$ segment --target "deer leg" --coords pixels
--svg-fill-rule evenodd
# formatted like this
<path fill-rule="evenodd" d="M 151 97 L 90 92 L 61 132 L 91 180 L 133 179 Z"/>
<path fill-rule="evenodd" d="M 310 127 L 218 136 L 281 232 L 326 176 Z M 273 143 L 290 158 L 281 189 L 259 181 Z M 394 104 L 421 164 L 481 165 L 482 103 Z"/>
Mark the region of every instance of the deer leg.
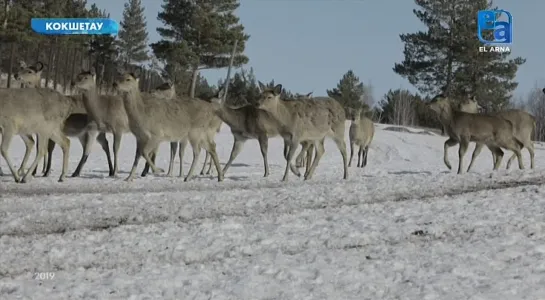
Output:
<path fill-rule="evenodd" d="M 342 133 L 336 135 L 333 139 L 338 148 L 341 153 L 343 161 L 343 166 L 344 170 L 343 179 L 348 179 L 348 173 L 347 158 L 346 143 L 344 139 L 344 131 L 342 131 Z"/>
<path fill-rule="evenodd" d="M 297 177 L 301 177 L 301 174 L 298 168 L 292 163 L 291 165 L 290 163 L 290 168 L 291 172 L 297 176 Z M 295 148 L 296 149 L 298 148 L 298 144 Z M 295 154 L 294 155 L 295 157 Z"/>
<path fill-rule="evenodd" d="M 360 168 L 363 168 L 364 167 L 365 151 L 365 147 L 362 146 L 364 145 L 360 145 L 359 155 L 361 156 L 361 161 Z"/>
<path fill-rule="evenodd" d="M 467 170 L 466 172 L 469 172 L 472 167 L 475 160 L 477 158 L 481 151 L 484 145 L 485 144 L 480 143 L 476 143 L 474 150 L 472 154 L 471 160 Z M 494 158 L 494 153 L 493 156 Z"/>
<path fill-rule="evenodd" d="M 71 176 L 72 177 L 79 177 L 82 169 L 86 162 L 88 158 L 90 152 L 98 134 L 98 132 L 96 131 L 88 131 L 78 137 L 83 149 L 82 154 L 82 155 L 76 169 Z"/>
<path fill-rule="evenodd" d="M 39 143 L 38 139 L 39 139 L 38 135 L 36 135 L 36 154 L 37 152 L 39 147 L 38 144 Z M 37 173 L 37 168 L 33 170 L 32 176 L 34 176 L 35 177 Z M 26 175 L 26 173 L 25 171 L 23 175 L 20 176 L 24 176 L 25 173 Z M 44 159 L 46 159 L 46 156 L 44 156 Z"/>
<path fill-rule="evenodd" d="M 205 175 L 205 170 L 208 162 L 210 158 L 210 155 L 208 151 L 205 151 L 205 158 L 202 169 L 201 168 L 200 175 Z"/>
<path fill-rule="evenodd" d="M 114 131 L 113 135 L 113 139 L 114 163 L 114 171 L 112 176 L 110 177 L 116 177 L 118 173 L 119 169 L 119 151 L 122 138 L 122 134 Z M 141 156 L 141 151 L 140 154 Z"/>
<path fill-rule="evenodd" d="M 532 141 L 528 141 L 530 142 L 525 145 L 530 155 L 531 165 L 531 169 L 534 169 L 534 157 L 535 155 L 534 150 L 534 146 Z"/>
<path fill-rule="evenodd" d="M 351 142 L 350 145 L 350 156 L 348 164 L 348 167 L 351 167 L 351 163 L 353 159 L 355 144 L 355 142 Z M 358 158 L 359 160 L 359 155 Z M 358 164 L 359 166 L 359 161 Z"/>
<path fill-rule="evenodd" d="M 265 170 L 264 177 L 267 177 L 269 174 L 268 155 L 268 138 L 266 135 L 262 135 L 258 137 L 258 141 L 259 143 L 260 149 L 263 159 L 264 166 Z"/>
<path fill-rule="evenodd" d="M 4 128 L 3 129 L 2 136 L 2 140 L 0 146 L 0 152 L 3 157 L 5 160 L 15 180 L 15 182 L 19 182 L 21 180 L 20 179 L 19 175 L 15 169 L 9 156 L 9 147 L 14 134 L 12 128 L 6 127 Z M 30 170 L 26 172 L 29 174 Z M 36 161 L 37 157 L 35 160 Z"/>
<path fill-rule="evenodd" d="M 179 142 L 179 161 L 180 159 L 179 168 L 179 177 L 183 177 L 183 158 L 186 146 L 188 141 L 187 138 L 186 138 Z"/>
<path fill-rule="evenodd" d="M 177 149 L 178 151 L 178 144 L 180 144 L 176 141 L 177 142 L 171 142 L 170 145 L 170 156 L 169 167 L 167 172 L 167 176 L 171 178 L 174 174 L 174 165 Z"/>
<path fill-rule="evenodd" d="M 466 152 L 469 145 L 469 141 L 467 139 L 463 138 L 462 138 L 459 144 L 459 159 L 458 174 L 462 174 L 463 162 L 463 158 Z"/>
<path fill-rule="evenodd" d="M 154 159 L 153 160 L 151 156 L 155 156 L 158 150 L 159 144 L 157 141 L 153 140 L 151 142 L 147 143 L 143 149 L 142 150 L 142 155 L 146 161 L 147 161 L 151 168 L 154 175 L 156 175 L 160 173 L 164 173 L 164 171 L 162 168 L 158 168 L 155 164 Z"/>
<path fill-rule="evenodd" d="M 213 161 L 215 166 L 218 171 L 218 182 L 224 181 L 224 177 L 221 171 L 219 160 L 216 150 L 216 143 L 212 140 L 205 140 L 203 144 L 203 147 L 204 145 L 206 152 L 210 154 L 211 161 Z"/>
<path fill-rule="evenodd" d="M 444 162 L 446 166 L 447 166 L 449 170 L 452 169 L 451 165 L 448 158 L 448 149 L 453 146 L 459 143 L 455 140 L 451 138 L 449 138 L 444 144 Z"/>
<path fill-rule="evenodd" d="M 358 169 L 363 163 L 362 161 L 363 151 L 363 147 L 360 145 L 358 149 L 358 161 L 357 165 Z"/>
<path fill-rule="evenodd" d="M 35 143 L 34 138 L 30 135 L 21 135 L 21 137 L 25 145 L 25 151 L 24 155 L 23 160 L 18 171 L 19 176 L 23 176 L 25 172 L 25 168 L 31 153 L 32 149 L 33 148 Z M 2 173 L 1 168 L 0 170 L 0 176 Z"/>
<path fill-rule="evenodd" d="M 239 154 L 246 140 L 246 139 L 241 137 L 237 135 L 234 135 L 234 142 L 230 157 L 228 161 L 225 165 L 222 171 L 223 174 L 227 174 L 226 173 L 228 169 Z M 268 164 L 265 164 L 265 174 L 264 178 L 268 176 Z"/>
<path fill-rule="evenodd" d="M 286 158 L 286 166 L 284 174 L 282 181 L 287 182 L 290 169 L 291 169 L 292 161 L 296 150 L 299 143 L 297 140 L 292 137 L 291 138 L 289 143 L 290 144 L 286 143 L 287 144 L 289 148 Z"/>
<path fill-rule="evenodd" d="M 32 163 L 29 169 L 21 179 L 19 182 L 24 183 L 28 182 L 28 180 L 32 177 L 32 173 L 36 171 L 38 165 L 41 159 L 43 159 L 45 155 L 47 149 L 46 149 L 49 142 L 49 137 L 47 136 L 40 136 L 38 133 L 36 138 L 38 146 L 38 152 L 35 159 Z"/>
<path fill-rule="evenodd" d="M 97 140 L 101 146 L 107 157 L 107 161 L 109 169 L 109 176 L 113 176 L 114 172 L 114 169 L 109 149 L 109 143 L 104 132 L 100 132 L 96 139 L 98 139 Z"/>
<path fill-rule="evenodd" d="M 309 148 L 307 143 L 306 142 L 302 142 L 301 145 L 301 151 L 297 157 L 296 160 L 296 167 L 299 168 L 303 167 L 305 163 L 304 159 L 305 161 L 306 150 Z"/>
<path fill-rule="evenodd" d="M 283 154 L 285 159 L 287 159 L 287 156 L 290 149 L 289 146 L 290 148 L 290 144 L 286 142 L 284 144 Z"/>
<path fill-rule="evenodd" d="M 42 168 L 42 174 L 45 174 L 47 171 L 47 163 L 49 160 L 49 153 L 46 152 L 45 156 L 44 157 Z M 44 177 L 46 177 L 45 175 Z"/>
<path fill-rule="evenodd" d="M 307 150 L 305 162 L 305 174 L 308 174 L 310 170 L 311 165 L 313 161 L 314 147 L 315 149 L 314 144 L 310 144 L 309 148 Z"/>
<path fill-rule="evenodd" d="M 524 169 L 523 159 L 522 161 L 521 149 L 523 148 L 517 147 L 514 151 L 517 158 L 518 163 L 520 171 Z"/>
<path fill-rule="evenodd" d="M 137 140 L 137 142 L 135 154 L 135 158 L 130 172 L 128 176 L 124 181 L 132 181 L 134 178 L 136 174 L 137 167 L 141 156 L 142 156 L 142 147 L 144 143 L 140 141 Z M 114 169 L 114 173 L 115 175 L 115 171 Z"/>
<path fill-rule="evenodd" d="M 186 182 L 192 179 L 193 177 L 194 170 L 200 154 L 201 149 L 200 144 L 199 142 L 196 142 L 192 139 L 190 139 L 191 147 L 192 145 L 193 155 L 193 160 L 191 164 L 190 168 L 187 175 L 184 180 Z"/>
<path fill-rule="evenodd" d="M 210 175 L 212 172 L 213 160 L 211 159 L 209 159 L 208 168 L 205 174 L 208 175 Z M 214 166 L 215 168 L 215 165 Z"/>
<path fill-rule="evenodd" d="M 58 133 L 55 133 L 51 138 L 53 141 L 61 147 L 63 154 L 63 163 L 60 177 L 59 178 L 58 182 L 63 182 L 66 176 L 68 169 L 69 157 L 70 143 L 70 139 L 62 134 Z"/>
<path fill-rule="evenodd" d="M 494 154 L 495 159 L 494 166 L 493 170 L 497 170 L 500 167 L 502 159 L 503 159 L 504 153 L 500 147 L 489 147 L 492 152 L 496 154 Z"/>
<path fill-rule="evenodd" d="M 52 154 L 54 150 L 56 144 L 53 140 L 49 139 L 47 143 L 47 150 L 45 155 L 44 156 L 44 162 L 47 162 L 47 166 L 44 175 L 43 173 L 43 177 L 47 177 L 50 175 L 52 164 Z M 33 171 L 36 172 L 36 170 Z"/>
<path fill-rule="evenodd" d="M 156 160 L 156 156 L 158 151 L 158 145 L 150 154 L 151 161 L 155 164 Z M 141 177 L 145 177 L 149 172 L 150 164 L 146 162 L 143 170 L 141 174 Z"/>
<path fill-rule="evenodd" d="M 364 155 L 363 162 L 363 166 L 366 166 L 367 165 L 367 161 L 369 150 L 369 146 L 366 146 L 364 149 Z"/>
<path fill-rule="evenodd" d="M 316 156 L 312 162 L 312 164 L 308 173 L 309 174 L 305 174 L 304 180 L 308 180 L 311 179 L 318 164 L 325 151 L 324 144 L 324 139 L 321 140 L 314 143 L 316 151 Z"/>

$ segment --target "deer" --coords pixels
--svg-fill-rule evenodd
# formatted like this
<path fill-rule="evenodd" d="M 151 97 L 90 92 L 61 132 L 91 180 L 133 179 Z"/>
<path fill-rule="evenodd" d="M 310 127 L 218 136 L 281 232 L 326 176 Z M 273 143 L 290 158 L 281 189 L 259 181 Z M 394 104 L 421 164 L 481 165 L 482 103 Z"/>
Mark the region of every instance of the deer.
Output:
<path fill-rule="evenodd" d="M 159 86 L 155 89 L 150 92 L 150 95 L 153 97 L 168 100 L 176 97 L 175 87 L 172 81 L 168 80 Z M 173 176 L 175 155 L 178 150 L 178 144 L 181 152 L 179 157 L 183 157 L 188 141 L 186 138 L 185 140 L 177 142 L 171 142 L 170 147 L 171 145 L 169 168 L 166 176 Z M 220 119 L 214 116 L 213 120 L 211 122 L 210 126 L 212 126 L 209 139 L 210 138 L 214 139 L 216 133 L 219 132 L 222 123 Z M 208 170 L 206 174 L 210 174 L 212 166 L 212 162 L 209 152 L 206 152 L 205 160 L 200 175 L 205 175 L 204 171 L 208 162 Z M 147 161 L 141 175 L 142 177 L 146 176 L 149 171 L 149 165 Z M 155 152 L 152 156 L 152 159 L 155 163 L 156 154 Z M 180 169 L 180 174 L 182 174 L 184 170 Z M 179 165 L 182 166 L 182 163 Z"/>
<path fill-rule="evenodd" d="M 82 145 L 83 151 L 82 156 L 75 171 L 71 176 L 76 177 L 80 176 L 81 171 L 87 160 L 92 145 L 91 140 L 97 140 L 106 154 L 110 173 L 111 174 L 113 170 L 109 148 L 109 144 L 103 131 L 99 133 L 87 114 L 78 114 L 71 114 L 66 121 L 62 132 L 69 137 L 77 137 Z M 14 77 L 19 81 L 25 84 L 26 87 L 40 87 L 41 79 L 41 74 L 45 64 L 38 61 L 33 66 L 28 66 L 23 61 L 20 64 L 22 68 Z M 44 161 L 44 177 L 49 176 L 51 170 L 52 154 L 55 144 L 52 140 L 48 140 L 48 149 Z M 75 101 L 82 101 L 80 96 L 67 96 L 74 98 Z M 26 160 L 23 158 L 22 168 L 26 165 Z M 30 152 L 30 148 L 25 149 L 25 155 Z M 35 170 L 33 175 L 35 175 Z"/>
<path fill-rule="evenodd" d="M 275 119 L 270 116 L 267 112 L 257 109 L 253 104 L 247 104 L 236 107 L 231 107 L 225 103 L 224 89 L 220 88 L 211 100 L 217 116 L 225 123 L 229 126 L 234 137 L 234 141 L 230 156 L 222 171 L 225 174 L 242 149 L 245 142 L 250 139 L 257 139 L 259 143 L 260 148 L 263 159 L 264 169 L 264 177 L 269 177 L 268 154 L 268 139 L 274 137 L 279 136 L 279 125 Z M 291 171 L 300 177 L 300 173 L 294 167 Z M 285 146 L 284 153 L 287 153 Z"/>
<path fill-rule="evenodd" d="M 523 142 L 524 146 L 528 151 L 530 155 L 531 169 L 534 169 L 534 160 L 535 154 L 533 141 L 532 140 L 533 132 L 535 132 L 536 120 L 534 116 L 522 110 L 516 109 L 508 109 L 510 110 L 501 111 L 493 114 L 508 120 L 514 124 L 514 129 L 516 137 Z M 469 113 L 478 113 L 482 108 L 478 103 L 476 97 L 473 97 L 462 100 L 458 105 L 458 110 Z M 475 159 L 480 153 L 484 144 L 478 143 L 474 150 L 470 164 L 467 170 L 469 172 Z M 516 155 L 512 154 L 507 163 L 506 169 L 509 169 L 513 161 L 516 157 Z M 494 162 L 495 160 L 494 154 L 493 152 Z"/>
<path fill-rule="evenodd" d="M 366 117 L 362 115 L 363 110 L 364 109 L 360 108 L 351 114 L 351 125 L 349 129 L 350 151 L 350 157 L 348 167 L 350 167 L 353 158 L 355 146 L 359 146 L 357 167 L 363 168 L 367 165 L 367 161 L 369 149 L 369 146 L 373 139 L 375 131 L 375 127 L 373 121 Z"/>
<path fill-rule="evenodd" d="M 64 182 L 68 166 L 70 141 L 65 135 L 63 131 L 64 124 L 71 114 L 86 112 L 82 103 L 49 88 L 22 88 L 20 89 L 0 89 L 0 126 L 3 136 L 0 146 L 0 153 L 4 158 L 16 182 L 25 183 L 29 180 L 41 159 L 43 159 L 47 150 L 47 143 L 50 139 L 61 147 L 63 154 L 63 164 L 61 173 L 58 182 Z M 8 154 L 9 147 L 13 136 L 18 135 L 28 136 L 36 133 L 38 146 L 38 152 L 28 171 L 21 177 L 18 171 L 16 171 Z"/>
<path fill-rule="evenodd" d="M 306 166 L 307 170 L 310 167 L 314 150 L 314 146 L 312 143 L 306 142 L 302 142 L 301 145 L 301 150 L 300 154 L 296 157 L 296 167 L 299 168 L 305 166 Z M 296 96 L 296 100 L 307 99 L 312 99 L 312 96 L 313 92 L 310 92 L 305 95 L 298 95 Z M 288 155 L 287 154 L 287 147 L 285 150 L 284 156 Z"/>
<path fill-rule="evenodd" d="M 343 179 L 348 179 L 348 174 L 346 144 L 344 139 L 346 118 L 344 108 L 334 99 L 328 98 L 317 101 L 313 100 L 285 101 L 280 98 L 282 88 L 282 84 L 277 84 L 273 89 L 267 89 L 263 83 L 259 81 L 258 83 L 262 92 L 258 100 L 254 105 L 260 110 L 267 112 L 277 121 L 277 129 L 284 138 L 289 150 L 286 156 L 286 167 L 282 181 L 286 182 L 288 179 L 289 170 L 293 168 L 292 161 L 297 147 L 301 142 L 306 141 L 313 142 L 316 149 L 316 155 L 309 170 L 305 173 L 304 180 L 310 180 L 325 150 L 324 145 L 324 141 L 325 137 L 329 137 L 334 141 L 342 155 L 344 171 L 343 175 Z"/>
<path fill-rule="evenodd" d="M 113 148 L 114 158 L 113 169 L 109 173 L 109 177 L 117 177 L 119 169 L 119 151 L 123 134 L 129 133 L 129 120 L 122 100 L 120 96 L 106 95 L 99 95 L 96 84 L 96 74 L 94 68 L 88 71 L 82 70 L 71 83 L 71 87 L 79 91 L 81 95 L 84 106 L 89 117 L 98 126 L 98 130 L 104 133 L 109 132 L 113 133 Z"/>
<path fill-rule="evenodd" d="M 214 141 L 209 139 L 207 133 L 204 129 L 214 114 L 211 104 L 199 99 L 184 99 L 179 96 L 168 101 L 150 96 L 144 98 L 138 87 L 140 71 L 138 68 L 135 72 L 124 72 L 114 83 L 114 88 L 123 94 L 122 99 L 128 117 L 130 130 L 136 138 L 137 142 L 135 157 L 131 171 L 125 181 L 130 181 L 134 179 L 140 158 L 144 157 L 155 175 L 165 171 L 155 166 L 150 156 L 157 148 L 160 142 L 164 141 L 177 142 L 187 138 L 192 146 L 194 158 L 189 171 L 184 181 L 192 179 L 194 170 L 202 145 L 210 154 L 218 172 L 218 182 L 223 181 L 223 175 L 221 171 Z"/>
<path fill-rule="evenodd" d="M 463 173 L 463 158 L 470 142 L 482 143 L 488 146 L 495 156 L 494 170 L 498 169 L 504 154 L 501 148 L 504 148 L 513 151 L 518 159 L 520 169 L 524 169 L 521 157 L 521 150 L 523 146 L 523 142 L 514 135 L 515 131 L 514 124 L 510 121 L 497 116 L 481 114 L 473 114 L 455 110 L 452 106 L 449 98 L 440 93 L 425 105 L 437 114 L 449 137 L 444 144 L 444 162 L 450 170 L 451 168 L 450 163 L 448 160 L 448 149 L 454 145 L 459 144 L 459 161 L 457 174 Z"/>
<path fill-rule="evenodd" d="M 24 87 L 30 88 L 35 87 L 41 87 L 41 72 L 44 67 L 43 63 L 39 62 L 29 68 L 23 61 L 19 61 L 20 69 L 26 69 L 24 73 L 31 73 L 26 76 L 31 76 L 31 82 L 27 82 L 18 76 L 23 73 L 20 71 L 14 74 L 14 79 L 22 83 Z M 18 171 L 18 173 L 21 177 L 25 172 L 25 168 L 31 153 L 33 147 L 35 143 L 34 138 L 30 135 L 20 135 L 25 145 L 25 151 L 22 162 Z M 2 170 L 0 167 L 0 175 L 4 175 Z M 31 75 L 37 73 L 39 78 L 36 78 L 36 75 Z M 44 173 L 46 165 L 44 160 Z"/>

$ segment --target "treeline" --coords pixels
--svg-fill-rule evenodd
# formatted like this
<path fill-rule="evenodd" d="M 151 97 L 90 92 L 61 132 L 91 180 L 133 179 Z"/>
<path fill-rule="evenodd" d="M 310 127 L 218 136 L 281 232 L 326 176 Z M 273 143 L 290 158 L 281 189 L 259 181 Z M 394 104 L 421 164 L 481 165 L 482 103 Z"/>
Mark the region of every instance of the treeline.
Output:
<path fill-rule="evenodd" d="M 235 72 L 230 83 L 228 102 L 234 105 L 242 105 L 257 100 L 259 89 L 253 70 L 241 68 L 250 61 L 244 53 L 246 43 L 250 38 L 235 12 L 241 2 L 237 0 L 195 1 L 191 0 L 163 0 L 162 9 L 157 16 L 163 25 L 156 29 L 162 40 L 150 44 L 141 0 L 128 0 L 125 4 L 119 36 L 43 36 L 33 33 L 29 25 L 31 17 L 109 17 L 108 12 L 94 5 L 88 6 L 86 0 L 0 0 L 0 68 L 2 73 L 8 74 L 2 86 L 10 86 L 11 75 L 18 67 L 19 60 L 31 63 L 40 60 L 46 64 L 44 75 L 46 83 L 52 87 L 61 86 L 65 92 L 73 75 L 83 69 L 94 67 L 97 72 L 97 83 L 107 93 L 118 68 L 143 67 L 145 76 L 141 80 L 142 90 L 149 90 L 167 79 L 174 83 L 179 94 L 210 99 L 222 82 L 212 86 L 199 74 L 202 69 L 226 69 L 235 40 L 238 44 L 234 62 Z M 475 96 L 486 111 L 492 112 L 515 106 L 511 95 L 518 84 L 514 79 L 519 66 L 525 63 L 525 59 L 504 53 L 478 53 L 480 44 L 475 35 L 477 10 L 494 9 L 489 0 L 415 0 L 417 7 L 412 13 L 427 27 L 422 31 L 401 34 L 400 38 L 404 45 L 404 60 L 393 65 L 393 71 L 409 81 L 419 92 L 415 94 L 403 89 L 389 90 L 380 100 L 373 99 L 373 87 L 360 81 L 352 70 L 348 70 L 336 85 L 326 90 L 327 95 L 342 103 L 348 116 L 354 108 L 367 107 L 368 115 L 378 122 L 439 128 L 439 121 L 426 109 L 425 104 L 432 96 L 442 93 L 456 100 Z M 537 116 L 543 115 L 538 132 L 545 133 L 545 113 L 540 113 L 543 95 L 536 90 L 524 106 Z M 283 95 L 285 99 L 295 99 L 312 91 L 291 92 L 289 83 L 281 82 L 285 88 Z M 272 86 L 275 81 L 261 80 Z M 545 137 L 538 133 L 539 140 Z"/>
<path fill-rule="evenodd" d="M 30 18 L 77 17 L 109 17 L 108 13 L 95 5 L 87 6 L 87 0 L 20 0 L 16 1 L 2 0 L 1 4 L 2 10 L 0 14 L 1 25 L 0 30 L 0 70 L 7 75 L 2 81 L 2 87 L 13 87 L 11 75 L 18 70 L 20 61 L 30 64 L 41 60 L 45 65 L 43 74 L 46 85 L 67 92 L 71 81 L 75 74 L 83 69 L 94 67 L 97 73 L 97 83 L 101 89 L 107 90 L 111 87 L 116 71 L 120 66 L 122 49 L 116 38 L 108 35 L 98 36 L 75 35 L 71 36 L 45 36 L 34 33 L 30 27 Z M 144 90 L 161 82 L 159 74 L 150 68 L 145 68 L 143 79 L 141 83 Z"/>

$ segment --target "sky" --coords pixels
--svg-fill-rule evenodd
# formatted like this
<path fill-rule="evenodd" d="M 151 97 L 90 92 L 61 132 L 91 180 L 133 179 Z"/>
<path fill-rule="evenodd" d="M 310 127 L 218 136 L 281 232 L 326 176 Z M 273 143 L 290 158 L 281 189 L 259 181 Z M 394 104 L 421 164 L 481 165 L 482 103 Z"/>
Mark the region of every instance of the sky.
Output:
<path fill-rule="evenodd" d="M 293 92 L 302 93 L 314 92 L 315 96 L 326 95 L 326 89 L 334 88 L 344 73 L 351 69 L 366 84 L 372 84 L 374 96 L 377 101 L 390 89 L 402 88 L 417 91 L 409 82 L 392 71 L 393 65 L 403 60 L 403 45 L 398 36 L 402 33 L 411 33 L 425 28 L 412 12 L 416 5 L 410 0 L 397 1 L 394 9 L 393 0 L 242 0 L 237 13 L 250 38 L 244 51 L 251 61 L 244 68 L 253 67 L 256 77 L 263 82 L 274 80 Z M 537 28 L 545 10 L 545 1 L 495 0 L 494 4 L 500 8 L 509 11 L 513 17 L 513 43 L 511 47 L 511 56 L 521 56 L 528 60 L 519 69 L 516 79 L 519 84 L 514 96 L 523 98 L 536 86 L 545 87 L 545 67 L 544 50 L 545 42 Z M 150 44 L 161 39 L 155 30 L 163 24 L 156 19 L 163 0 L 142 0 L 147 21 Z M 121 21 L 124 0 L 88 0 L 89 4 L 96 3 L 99 7 L 108 11 L 113 19 Z M 227 68 L 218 70 L 206 70 L 201 73 L 212 84 L 216 84 L 220 78 L 226 78 Z"/>

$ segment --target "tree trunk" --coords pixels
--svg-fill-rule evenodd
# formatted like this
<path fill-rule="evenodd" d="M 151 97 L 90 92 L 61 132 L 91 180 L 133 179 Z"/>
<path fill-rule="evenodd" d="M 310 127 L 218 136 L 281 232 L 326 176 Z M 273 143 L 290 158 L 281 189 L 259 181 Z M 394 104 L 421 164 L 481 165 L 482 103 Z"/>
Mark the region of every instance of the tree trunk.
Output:
<path fill-rule="evenodd" d="M 59 43 L 56 43 L 55 50 L 55 54 L 53 60 L 53 64 L 55 67 L 54 71 L 53 84 L 53 89 L 56 90 L 57 90 L 58 82 L 58 77 L 60 68 L 59 67 L 59 62 L 60 64 L 59 57 L 61 53 L 60 47 L 61 48 Z"/>
<path fill-rule="evenodd" d="M 196 67 L 193 71 L 192 76 L 192 81 L 190 87 L 189 95 L 191 98 L 195 98 L 196 83 L 198 78 L 199 73 L 199 69 L 197 68 Z"/>
<path fill-rule="evenodd" d="M 5 30 L 6 30 L 8 25 L 9 13 L 10 15 L 11 0 L 5 0 L 4 7 L 4 18 L 2 27 L 4 31 Z"/>
<path fill-rule="evenodd" d="M 66 51 L 64 57 L 63 76 L 63 81 L 62 83 L 63 87 L 63 91 L 66 95 L 68 87 L 71 78 L 69 78 L 68 67 L 69 69 L 69 60 L 71 52 L 71 48 L 68 48 L 67 46 Z"/>
<path fill-rule="evenodd" d="M 39 43 L 38 42 L 36 51 L 35 55 L 35 59 L 34 63 L 38 62 L 39 60 L 40 62 L 40 56 L 43 49 L 41 48 L 41 44 Z"/>
<path fill-rule="evenodd" d="M 10 54 L 8 72 L 7 85 L 7 89 L 11 87 L 11 80 L 13 69 L 14 62 L 16 50 L 16 44 L 15 42 L 11 42 Z"/>
<path fill-rule="evenodd" d="M 47 66 L 45 82 L 45 88 L 49 87 L 48 86 L 49 81 L 51 73 L 53 57 L 56 43 L 54 42 L 52 43 L 50 43 L 49 55 L 48 56 Z M 55 42 L 56 40 L 58 38 L 55 38 Z"/>

